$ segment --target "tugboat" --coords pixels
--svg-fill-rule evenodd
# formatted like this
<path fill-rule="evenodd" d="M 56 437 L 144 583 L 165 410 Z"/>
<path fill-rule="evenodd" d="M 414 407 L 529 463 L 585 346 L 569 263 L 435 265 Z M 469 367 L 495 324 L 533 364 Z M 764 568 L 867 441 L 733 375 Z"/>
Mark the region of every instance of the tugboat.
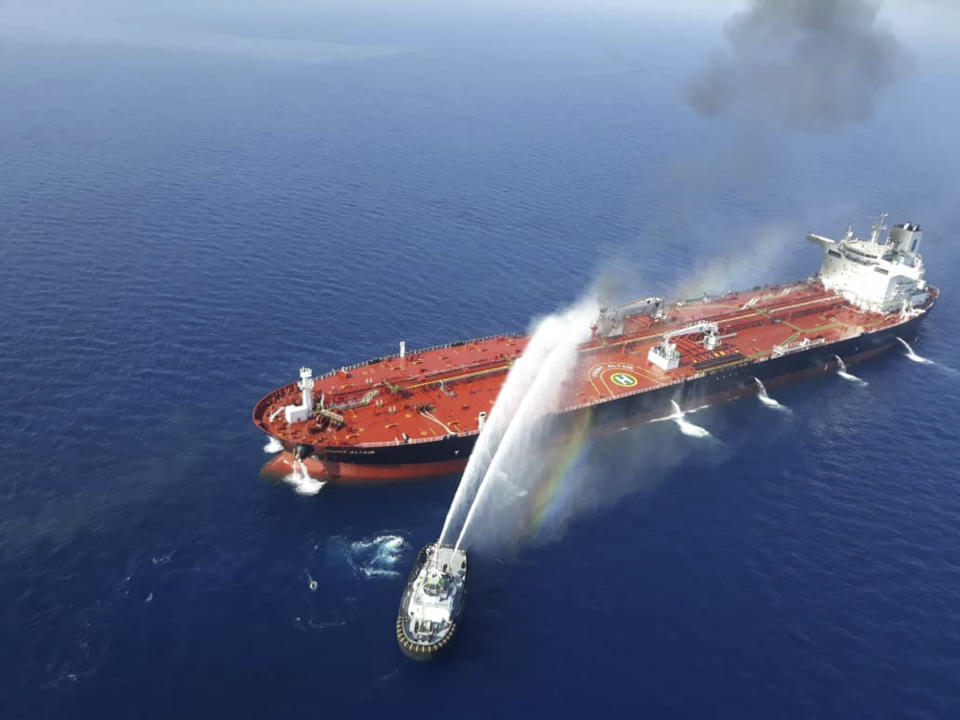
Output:
<path fill-rule="evenodd" d="M 415 660 L 430 660 L 452 640 L 464 603 L 467 562 L 466 552 L 461 548 L 434 542 L 424 547 L 419 553 L 402 597 L 396 624 L 397 641 L 404 654 Z"/>

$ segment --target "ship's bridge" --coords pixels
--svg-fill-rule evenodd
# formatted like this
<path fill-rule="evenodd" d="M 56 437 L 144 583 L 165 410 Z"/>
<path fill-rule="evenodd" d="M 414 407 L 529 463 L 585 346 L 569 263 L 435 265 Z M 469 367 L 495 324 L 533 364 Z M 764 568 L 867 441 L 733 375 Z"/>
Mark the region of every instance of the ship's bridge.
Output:
<path fill-rule="evenodd" d="M 850 227 L 840 241 L 812 233 L 807 238 L 825 249 L 825 254 L 818 277 L 825 287 L 836 292 L 862 309 L 881 313 L 910 312 L 926 300 L 925 268 L 918 249 L 922 236 L 922 229 L 914 223 L 897 224 L 885 239 L 881 233 L 887 229 L 884 213 L 873 225 L 870 238 L 857 238 Z"/>

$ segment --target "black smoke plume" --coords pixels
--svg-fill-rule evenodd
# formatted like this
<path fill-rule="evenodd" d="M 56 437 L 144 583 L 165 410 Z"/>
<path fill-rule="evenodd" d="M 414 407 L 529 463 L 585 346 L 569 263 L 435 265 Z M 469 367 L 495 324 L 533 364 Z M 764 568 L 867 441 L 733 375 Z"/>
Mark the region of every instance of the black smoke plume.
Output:
<path fill-rule="evenodd" d="M 871 115 L 877 94 L 895 78 L 905 63 L 904 53 L 894 35 L 877 22 L 877 6 L 866 0 L 753 0 L 750 8 L 729 18 L 724 32 L 731 47 L 714 55 L 710 63 L 691 79 L 687 87 L 687 97 L 692 106 L 704 116 L 717 116 L 737 105 L 749 113 L 773 115 L 791 127 L 811 131 L 824 131 L 862 121 Z"/>

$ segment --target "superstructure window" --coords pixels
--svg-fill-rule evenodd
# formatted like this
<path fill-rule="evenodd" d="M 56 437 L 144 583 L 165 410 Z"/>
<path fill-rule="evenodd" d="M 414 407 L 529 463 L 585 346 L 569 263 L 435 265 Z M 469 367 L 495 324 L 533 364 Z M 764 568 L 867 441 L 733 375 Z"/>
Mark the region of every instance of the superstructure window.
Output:
<path fill-rule="evenodd" d="M 854 255 L 848 253 L 845 259 L 859 264 L 868 266 L 874 264 L 873 261 L 865 259 L 862 257 L 858 257 Z"/>
<path fill-rule="evenodd" d="M 827 250 L 827 254 L 835 257 L 840 258 L 841 256 L 840 252 L 830 249 L 831 250 Z"/>
<path fill-rule="evenodd" d="M 845 249 L 848 256 L 851 254 L 867 258 L 875 259 L 877 256 L 876 254 L 867 252 L 857 249 L 853 247 L 847 246 Z"/>

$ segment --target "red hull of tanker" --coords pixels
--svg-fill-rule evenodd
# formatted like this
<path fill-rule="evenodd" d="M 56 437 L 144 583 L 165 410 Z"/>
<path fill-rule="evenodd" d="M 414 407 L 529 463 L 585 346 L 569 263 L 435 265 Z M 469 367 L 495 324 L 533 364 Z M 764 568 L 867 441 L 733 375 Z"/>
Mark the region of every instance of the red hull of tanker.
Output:
<path fill-rule="evenodd" d="M 936 301 L 937 291 L 930 287 L 925 305 L 911 314 L 882 314 L 863 310 L 812 280 L 666 305 L 659 314 L 626 315 L 616 336 L 595 334 L 580 350 L 580 360 L 564 405 L 564 412 L 590 412 L 599 428 L 617 428 L 670 414 L 670 397 L 685 405 L 714 403 L 758 392 L 754 376 L 773 386 L 837 370 L 836 354 L 850 365 L 889 350 L 898 334 L 911 340 L 921 319 Z M 457 473 L 463 468 L 485 414 L 490 412 L 512 361 L 522 353 L 527 337 L 505 335 L 466 341 L 398 356 L 389 356 L 334 371 L 315 379 L 314 397 L 324 399 L 305 422 L 287 423 L 282 416 L 285 407 L 299 403 L 301 392 L 296 383 L 277 389 L 258 402 L 252 415 L 256 425 L 283 444 L 285 449 L 264 466 L 265 475 L 290 474 L 297 451 L 311 476 L 343 480 L 374 481 Z M 666 334 L 699 322 L 710 322 L 718 328 L 719 343 L 708 349 L 696 334 L 674 339 L 683 354 L 679 367 L 665 371 L 648 360 L 648 353 Z"/>

